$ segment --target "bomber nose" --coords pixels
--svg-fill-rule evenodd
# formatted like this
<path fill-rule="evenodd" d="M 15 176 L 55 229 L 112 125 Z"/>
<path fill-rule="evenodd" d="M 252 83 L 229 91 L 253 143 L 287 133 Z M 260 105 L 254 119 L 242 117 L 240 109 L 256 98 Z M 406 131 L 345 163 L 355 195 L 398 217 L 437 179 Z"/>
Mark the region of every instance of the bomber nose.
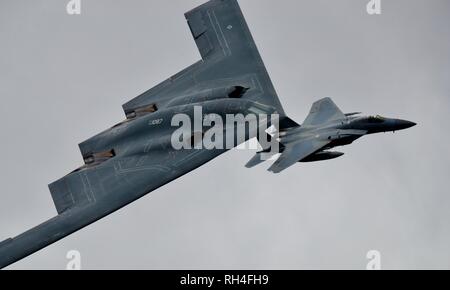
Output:
<path fill-rule="evenodd" d="M 402 130 L 410 128 L 416 126 L 417 124 L 413 122 L 405 120 L 396 120 L 395 124 L 396 130 Z"/>

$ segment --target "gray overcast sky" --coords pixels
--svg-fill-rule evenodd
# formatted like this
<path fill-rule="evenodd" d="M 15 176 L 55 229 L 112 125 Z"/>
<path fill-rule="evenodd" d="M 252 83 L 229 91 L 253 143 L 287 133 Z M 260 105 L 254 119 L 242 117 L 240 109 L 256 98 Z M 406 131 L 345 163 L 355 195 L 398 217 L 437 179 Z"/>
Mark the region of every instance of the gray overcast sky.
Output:
<path fill-rule="evenodd" d="M 199 269 L 312 269 L 347 268 L 364 269 L 367 263 L 366 254 L 372 248 L 381 252 L 383 269 L 450 268 L 450 194 L 448 187 L 450 160 L 448 125 L 450 121 L 450 0 L 382 0 L 383 14 L 369 17 L 365 9 L 368 0 L 240 0 L 241 6 L 287 113 L 301 123 L 315 100 L 330 95 L 345 112 L 360 111 L 412 120 L 420 124 L 408 131 L 367 137 L 343 149 L 345 156 L 329 162 L 297 165 L 279 176 L 268 173 L 265 166 L 249 170 L 244 167 L 254 152 L 232 151 L 116 213 L 10 267 L 14 269 L 65 269 L 67 250 L 76 249 L 82 253 L 82 267 L 86 269 Z M 0 169 L 0 240 L 14 236 L 56 215 L 47 185 L 82 164 L 77 144 L 123 119 L 122 104 L 201 58 L 182 14 L 205 1 L 201 0 L 134 0 L 130 1 L 82 0 L 82 16 L 68 16 L 64 10 L 68 0 L 1 0 L 0 5 L 0 108 L 2 165 Z"/>

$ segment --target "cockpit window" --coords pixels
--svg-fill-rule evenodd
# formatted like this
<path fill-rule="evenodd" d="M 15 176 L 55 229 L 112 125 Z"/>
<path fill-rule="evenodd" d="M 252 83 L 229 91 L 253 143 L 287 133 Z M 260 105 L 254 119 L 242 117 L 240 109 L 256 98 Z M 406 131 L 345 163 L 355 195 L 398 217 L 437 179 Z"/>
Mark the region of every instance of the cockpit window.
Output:
<path fill-rule="evenodd" d="M 381 116 L 377 115 L 378 116 L 373 116 L 369 117 L 369 120 L 368 118 L 369 123 L 383 123 L 385 120 L 385 118 Z"/>

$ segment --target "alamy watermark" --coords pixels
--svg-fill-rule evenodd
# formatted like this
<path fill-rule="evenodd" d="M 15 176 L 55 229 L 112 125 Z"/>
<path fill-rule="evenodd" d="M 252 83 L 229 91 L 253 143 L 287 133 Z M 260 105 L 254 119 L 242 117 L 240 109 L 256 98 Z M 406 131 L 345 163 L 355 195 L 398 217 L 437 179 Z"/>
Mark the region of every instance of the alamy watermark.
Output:
<path fill-rule="evenodd" d="M 171 120 L 171 126 L 178 128 L 171 134 L 171 145 L 173 149 L 178 150 L 200 149 L 211 150 L 221 150 L 225 149 L 230 150 L 236 147 L 239 150 L 255 150 L 260 149 L 258 144 L 265 150 L 261 157 L 268 159 L 279 152 L 278 134 L 279 118 L 278 114 L 267 115 L 265 114 L 249 114 L 244 116 L 243 114 L 226 114 L 224 119 L 221 115 L 215 114 L 203 114 L 203 108 L 200 106 L 194 106 L 193 116 L 186 114 L 175 114 Z M 153 120 L 148 123 L 152 126 L 161 124 L 162 120 Z M 244 142 L 249 139 L 251 142 Z M 257 140 L 253 138 L 257 136 Z"/>
<path fill-rule="evenodd" d="M 381 0 L 370 0 L 366 7 L 368 15 L 380 15 L 382 12 L 381 4 Z"/>
<path fill-rule="evenodd" d="M 80 15 L 81 13 L 81 0 L 70 0 L 66 6 L 66 10 L 67 14 L 72 15 Z"/>
<path fill-rule="evenodd" d="M 70 0 L 67 4 L 66 6 L 66 10 L 67 14 L 72 15 L 80 15 L 81 13 L 81 0 Z M 371 15 L 379 15 L 382 13 L 381 4 L 381 0 L 370 0 L 367 5 L 366 8 L 368 14 Z M 231 30 L 233 28 L 230 24 L 227 28 L 227 29 Z"/>
<path fill-rule="evenodd" d="M 366 267 L 367 270 L 381 270 L 381 254 L 379 251 L 375 250 L 372 250 L 367 253 L 366 257 L 369 261 Z"/>
<path fill-rule="evenodd" d="M 67 252 L 66 257 L 69 260 L 66 266 L 66 270 L 81 270 L 81 254 L 79 251 L 75 250 L 71 250 Z"/>
<path fill-rule="evenodd" d="M 380 270 L 382 269 L 381 262 L 381 253 L 377 250 L 371 250 L 367 252 L 366 257 L 368 260 L 368 262 L 366 266 L 366 270 Z M 81 253 L 77 250 L 71 250 L 67 252 L 66 257 L 69 260 L 66 266 L 66 270 L 81 270 Z"/>
<path fill-rule="evenodd" d="M 367 13 L 370 15 L 380 15 L 382 12 L 381 0 L 371 0 L 367 3 L 366 7 Z M 69 0 L 69 1 L 66 6 L 66 10 L 67 14 L 72 15 L 80 15 L 81 13 L 81 0 Z M 227 28 L 229 31 L 233 28 L 230 24 Z"/>

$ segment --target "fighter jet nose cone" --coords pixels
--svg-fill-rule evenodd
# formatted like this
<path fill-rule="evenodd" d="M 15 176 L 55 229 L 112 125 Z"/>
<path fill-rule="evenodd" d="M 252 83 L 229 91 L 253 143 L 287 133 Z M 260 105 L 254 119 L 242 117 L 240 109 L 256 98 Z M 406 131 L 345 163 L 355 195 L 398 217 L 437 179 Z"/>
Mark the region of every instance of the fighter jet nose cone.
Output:
<path fill-rule="evenodd" d="M 403 125 L 405 129 L 407 129 L 413 127 L 417 125 L 415 122 L 407 121 L 402 121 L 404 122 Z"/>
<path fill-rule="evenodd" d="M 396 124 L 397 130 L 402 130 L 407 129 L 413 127 L 417 125 L 417 123 L 409 121 L 403 120 L 397 120 Z"/>

